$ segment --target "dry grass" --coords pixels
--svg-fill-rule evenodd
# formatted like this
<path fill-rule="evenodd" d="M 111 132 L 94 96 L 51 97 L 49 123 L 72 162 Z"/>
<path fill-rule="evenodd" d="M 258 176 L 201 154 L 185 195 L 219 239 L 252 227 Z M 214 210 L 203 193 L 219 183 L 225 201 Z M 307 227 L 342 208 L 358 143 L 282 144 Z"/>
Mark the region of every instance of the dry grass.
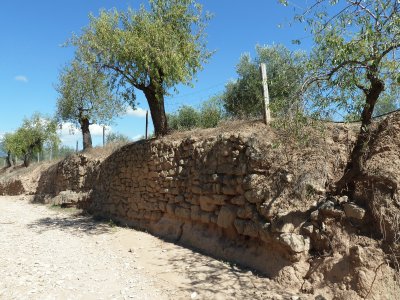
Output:
<path fill-rule="evenodd" d="M 33 163 L 28 167 L 26 169 L 22 163 L 18 165 L 10 167 L 11 168 L 2 168 L 0 171 L 0 179 L 5 181 L 15 177 L 22 176 L 31 173 L 38 168 L 43 169 L 51 165 L 60 161 L 62 159 L 54 159 L 56 160 L 48 161 L 44 161 L 37 163 Z"/>
<path fill-rule="evenodd" d="M 175 131 L 161 138 L 162 141 L 173 141 L 180 140 L 188 138 L 199 138 L 197 139 L 214 137 L 222 134 L 225 135 L 231 135 L 240 133 L 244 135 L 251 134 L 258 132 L 263 133 L 269 136 L 274 135 L 274 131 L 271 127 L 266 125 L 260 120 L 228 120 L 220 123 L 217 127 L 204 129 L 202 128 L 197 128 L 192 130 L 186 131 Z"/>
<path fill-rule="evenodd" d="M 82 153 L 90 158 L 92 158 L 102 160 L 106 159 L 106 158 L 118 149 L 125 145 L 130 143 L 120 142 L 115 142 L 107 144 L 104 146 L 105 147 L 101 146 L 94 147 L 85 151 L 79 153 Z"/>

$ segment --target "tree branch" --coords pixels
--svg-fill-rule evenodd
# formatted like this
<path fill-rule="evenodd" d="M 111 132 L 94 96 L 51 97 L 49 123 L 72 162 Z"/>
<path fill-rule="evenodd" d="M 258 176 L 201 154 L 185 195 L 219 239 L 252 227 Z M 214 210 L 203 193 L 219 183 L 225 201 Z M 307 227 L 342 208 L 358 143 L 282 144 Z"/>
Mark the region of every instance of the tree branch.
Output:
<path fill-rule="evenodd" d="M 357 6 L 359 7 L 372 17 L 375 21 L 379 21 L 378 20 L 377 16 L 370 11 L 366 6 L 362 5 L 360 0 L 354 1 L 352 0 L 348 0 L 352 5 Z"/>
<path fill-rule="evenodd" d="M 314 83 L 318 82 L 327 81 L 331 79 L 333 75 L 334 75 L 340 70 L 345 67 L 349 65 L 357 65 L 363 68 L 366 68 L 365 62 L 358 61 L 354 60 L 349 60 L 343 62 L 334 68 L 329 72 L 324 74 L 320 74 L 312 77 L 309 77 L 303 84 L 301 89 L 302 93 L 306 90 Z"/>
<path fill-rule="evenodd" d="M 104 64 L 102 64 L 102 67 L 107 68 L 113 70 L 122 76 L 130 83 L 136 88 L 140 90 L 144 90 L 145 89 L 145 85 L 137 83 L 132 76 L 128 76 L 128 74 L 118 67 L 114 65 Z"/>
<path fill-rule="evenodd" d="M 328 73 L 327 72 L 326 76 L 328 80 L 332 78 L 331 77 L 341 69 L 349 65 L 357 65 L 365 67 L 365 62 L 361 62 L 356 60 L 348 60 L 343 62 L 334 68 Z"/>
<path fill-rule="evenodd" d="M 378 56 L 377 62 L 380 63 L 383 58 L 389 53 L 392 51 L 398 49 L 396 48 L 400 48 L 400 42 L 398 43 L 396 43 L 392 45 L 384 51 L 383 51 L 379 57 Z"/>

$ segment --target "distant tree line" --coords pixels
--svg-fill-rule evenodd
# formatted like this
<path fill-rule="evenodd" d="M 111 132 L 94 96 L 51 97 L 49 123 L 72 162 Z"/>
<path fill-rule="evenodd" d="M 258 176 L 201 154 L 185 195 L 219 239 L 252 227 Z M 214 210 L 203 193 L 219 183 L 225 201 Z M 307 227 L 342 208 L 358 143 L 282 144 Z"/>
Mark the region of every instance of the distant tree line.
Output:
<path fill-rule="evenodd" d="M 18 157 L 22 159 L 25 167 L 29 166 L 34 155 L 39 152 L 43 151 L 44 148 L 58 149 L 60 142 L 57 132 L 57 122 L 53 119 L 45 117 L 37 113 L 30 118 L 25 119 L 20 127 L 13 133 L 6 133 L 2 141 L 1 145 L 6 155 L 6 163 L 9 168 L 13 163 L 15 166 L 16 158 Z"/>

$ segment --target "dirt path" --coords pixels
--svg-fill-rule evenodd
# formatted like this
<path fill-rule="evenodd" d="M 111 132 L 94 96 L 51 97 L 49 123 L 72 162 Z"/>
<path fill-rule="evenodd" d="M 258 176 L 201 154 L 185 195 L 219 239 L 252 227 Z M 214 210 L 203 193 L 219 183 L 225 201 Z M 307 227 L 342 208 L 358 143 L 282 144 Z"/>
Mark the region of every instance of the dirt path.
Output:
<path fill-rule="evenodd" d="M 76 212 L 50 208 L 42 205 L 29 204 L 29 199 L 22 197 L 0 197 L 0 299 L 297 299 L 293 293 L 280 291 L 277 285 L 265 278 L 259 278 L 250 272 L 241 270 L 235 267 L 154 237 L 146 233 L 96 222 L 89 217 L 79 216 Z"/>

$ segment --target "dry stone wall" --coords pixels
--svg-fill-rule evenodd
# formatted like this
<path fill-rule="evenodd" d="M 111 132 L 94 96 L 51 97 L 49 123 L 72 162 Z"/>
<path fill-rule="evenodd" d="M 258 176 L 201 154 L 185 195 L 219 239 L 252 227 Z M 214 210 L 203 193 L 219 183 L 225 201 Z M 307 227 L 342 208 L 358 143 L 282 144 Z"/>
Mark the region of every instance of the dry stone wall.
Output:
<path fill-rule="evenodd" d="M 299 260 L 308 252 L 310 245 L 309 238 L 296 233 L 293 225 L 273 224 L 274 215 L 270 215 L 272 203 L 282 192 L 281 185 L 290 184 L 292 176 L 282 171 L 270 169 L 270 162 L 263 160 L 264 156 L 254 147 L 255 141 L 250 138 L 243 139 L 240 135 L 230 135 L 198 140 L 194 138 L 187 138 L 181 141 L 164 141 L 140 142 L 128 145 L 117 151 L 101 164 L 98 177 L 91 196 L 91 213 L 118 220 L 123 224 L 138 226 L 164 237 L 172 239 L 204 251 L 210 254 L 237 262 L 251 267 L 273 276 L 286 265 Z"/>
<path fill-rule="evenodd" d="M 312 294 L 319 289 L 329 299 L 364 299 L 368 295 L 373 298 L 395 299 L 400 292 L 395 270 L 398 265 L 399 250 L 399 195 L 400 175 L 399 170 L 400 114 L 376 124 L 365 164 L 365 172 L 357 179 L 355 194 L 333 197 L 325 189 L 342 175 L 355 138 L 348 126 L 334 125 L 321 136 L 309 141 L 305 147 L 293 144 L 260 124 L 250 123 L 239 128 L 240 135 L 230 128 L 195 132 L 196 136 L 188 136 L 192 132 L 173 135 L 162 139 L 132 143 L 119 149 L 103 160 L 104 156 L 82 153 L 67 158 L 41 172 L 35 200 L 64 206 L 77 205 L 96 215 L 146 230 L 152 233 L 198 249 L 219 258 L 253 268 L 273 278 L 277 283 Z M 5 180 L 0 181 L 0 194 L 21 193 L 31 191 L 26 186 L 24 177 L 16 177 L 15 183 Z"/>
<path fill-rule="evenodd" d="M 25 193 L 25 189 L 20 179 L 11 179 L 9 180 L 0 182 L 0 195 L 10 195 L 10 196 L 23 194 Z"/>
<path fill-rule="evenodd" d="M 34 199 L 35 202 L 40 202 L 57 204 L 69 202 L 77 204 L 81 207 L 86 207 L 87 193 L 89 193 L 96 181 L 98 167 L 100 164 L 100 160 L 94 159 L 85 155 L 83 152 L 78 154 L 69 156 L 61 161 L 51 166 L 46 170 L 41 173 Z M 67 197 L 59 197 L 55 200 L 54 197 L 65 191 L 69 192 L 71 201 L 62 200 Z M 75 196 L 79 193 L 79 197 Z"/>

